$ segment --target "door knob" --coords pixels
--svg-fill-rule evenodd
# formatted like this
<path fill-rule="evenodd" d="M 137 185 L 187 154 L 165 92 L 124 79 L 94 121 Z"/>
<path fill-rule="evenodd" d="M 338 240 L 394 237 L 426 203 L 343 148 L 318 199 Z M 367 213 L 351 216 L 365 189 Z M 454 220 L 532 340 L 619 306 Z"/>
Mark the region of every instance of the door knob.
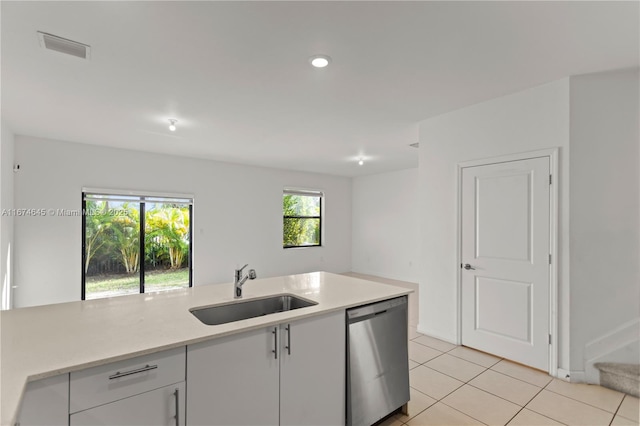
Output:
<path fill-rule="evenodd" d="M 467 264 L 464 265 L 464 269 L 467 270 L 475 270 L 475 268 L 471 266 L 471 265 L 467 263 Z"/>

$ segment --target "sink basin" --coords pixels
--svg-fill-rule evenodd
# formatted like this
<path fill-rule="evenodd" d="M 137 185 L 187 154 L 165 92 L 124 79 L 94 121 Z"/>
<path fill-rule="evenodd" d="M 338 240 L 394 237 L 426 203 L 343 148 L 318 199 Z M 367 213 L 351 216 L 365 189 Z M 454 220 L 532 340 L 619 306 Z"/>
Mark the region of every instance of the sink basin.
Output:
<path fill-rule="evenodd" d="M 190 312 L 206 325 L 218 325 L 250 318 L 251 318 L 317 305 L 317 303 L 291 295 L 278 295 L 272 297 L 235 302 L 222 305 L 190 309 Z"/>

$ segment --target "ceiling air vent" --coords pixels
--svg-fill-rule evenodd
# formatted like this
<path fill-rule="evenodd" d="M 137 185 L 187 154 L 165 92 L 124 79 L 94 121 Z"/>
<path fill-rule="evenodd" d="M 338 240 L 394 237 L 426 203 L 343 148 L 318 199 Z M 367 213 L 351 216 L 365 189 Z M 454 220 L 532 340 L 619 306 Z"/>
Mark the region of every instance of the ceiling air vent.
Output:
<path fill-rule="evenodd" d="M 90 46 L 50 34 L 38 31 L 38 37 L 40 41 L 40 44 L 43 48 L 74 56 L 84 59 L 90 59 Z"/>
<path fill-rule="evenodd" d="M 408 146 L 415 148 L 419 148 L 419 142 L 415 142 L 417 143 L 413 143 Z"/>

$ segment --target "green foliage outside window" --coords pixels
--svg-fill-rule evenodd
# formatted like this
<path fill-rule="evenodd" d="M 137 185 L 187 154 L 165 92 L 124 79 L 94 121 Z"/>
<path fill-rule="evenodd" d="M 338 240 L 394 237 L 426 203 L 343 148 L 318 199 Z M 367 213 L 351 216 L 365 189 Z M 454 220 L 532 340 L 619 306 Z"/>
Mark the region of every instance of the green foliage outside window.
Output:
<path fill-rule="evenodd" d="M 100 264 L 118 265 L 128 274 L 139 272 L 140 258 L 140 212 L 138 203 L 99 201 L 86 200 L 86 211 L 91 212 L 85 216 L 85 273 L 89 272 L 90 266 Z M 145 216 L 145 262 L 161 269 L 176 269 L 188 266 L 189 244 L 189 207 L 184 205 L 162 204 L 149 204 Z M 111 267 L 107 267 L 106 273 L 115 271 L 109 271 Z"/>
<path fill-rule="evenodd" d="M 283 196 L 283 247 L 287 248 L 294 247 L 317 246 L 321 244 L 321 196 L 317 195 L 308 195 L 289 194 L 285 193 Z"/>

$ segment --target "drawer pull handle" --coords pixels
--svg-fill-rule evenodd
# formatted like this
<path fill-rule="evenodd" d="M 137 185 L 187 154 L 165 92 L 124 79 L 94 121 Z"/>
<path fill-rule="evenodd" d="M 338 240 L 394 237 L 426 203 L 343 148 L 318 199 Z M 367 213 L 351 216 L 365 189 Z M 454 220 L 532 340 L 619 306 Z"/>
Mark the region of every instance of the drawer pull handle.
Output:
<path fill-rule="evenodd" d="M 109 380 L 111 380 L 131 375 L 141 373 L 147 371 L 153 370 L 158 368 L 158 366 L 156 365 L 147 365 L 144 367 L 124 372 L 117 372 L 109 377 Z"/>
<path fill-rule="evenodd" d="M 174 392 L 175 400 L 175 413 L 176 411 L 175 418 L 175 426 L 179 426 L 179 408 L 180 404 L 179 395 L 179 388 L 176 388 Z"/>

